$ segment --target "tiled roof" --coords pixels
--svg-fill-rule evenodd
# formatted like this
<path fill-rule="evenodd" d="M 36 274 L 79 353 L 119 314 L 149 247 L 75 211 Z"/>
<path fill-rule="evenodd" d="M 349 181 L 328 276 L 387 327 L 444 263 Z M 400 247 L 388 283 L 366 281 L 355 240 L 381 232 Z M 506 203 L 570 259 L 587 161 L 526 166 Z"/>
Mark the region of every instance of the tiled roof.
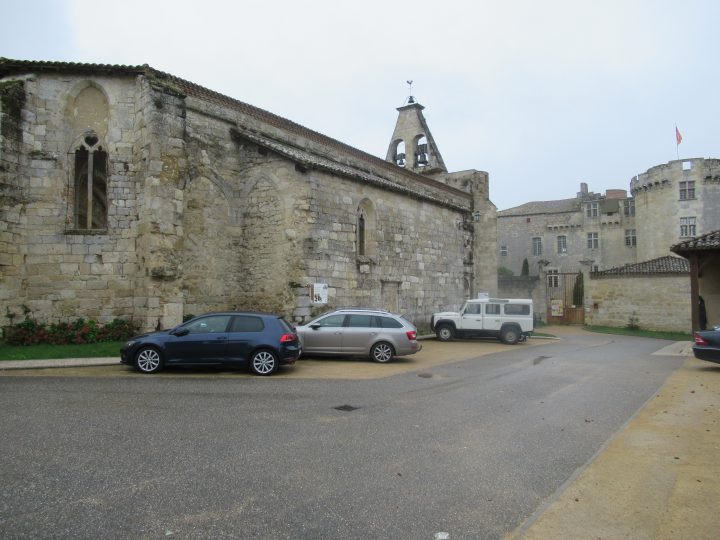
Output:
<path fill-rule="evenodd" d="M 696 237 L 686 241 L 681 242 L 672 246 L 671 251 L 680 254 L 697 251 L 716 250 L 720 250 L 720 230 L 716 230 L 701 236 Z"/>
<path fill-rule="evenodd" d="M 652 275 L 665 274 L 689 274 L 690 270 L 688 259 L 668 255 L 666 256 L 639 263 L 629 264 L 602 271 L 592 273 L 592 277 L 621 276 Z"/>
<path fill-rule="evenodd" d="M 142 75 L 181 93 L 218 104 L 251 116 L 269 124 L 321 144 L 338 152 L 352 156 L 371 165 L 385 170 L 395 175 L 401 175 L 435 189 L 451 192 L 456 196 L 460 194 L 465 197 L 471 197 L 468 193 L 438 181 L 413 172 L 348 145 L 267 111 L 164 72 L 156 70 L 148 65 L 135 66 L 65 62 L 37 61 L 17 60 L 0 57 L 0 77 L 15 74 L 22 74 L 31 71 L 39 71 L 90 74 Z"/>
<path fill-rule="evenodd" d="M 258 145 L 266 148 L 295 162 L 308 167 L 327 171 L 331 173 L 357 179 L 367 183 L 375 185 L 387 190 L 393 191 L 424 200 L 450 207 L 460 212 L 469 210 L 469 208 L 440 197 L 437 191 L 429 189 L 422 189 L 422 185 L 405 186 L 387 179 L 360 169 L 312 154 L 296 147 L 277 141 L 250 131 L 235 127 L 232 131 L 233 136 L 246 139 Z"/>
<path fill-rule="evenodd" d="M 528 215 L 543 214 L 565 213 L 576 212 L 581 209 L 581 200 L 577 198 L 568 199 L 549 201 L 537 201 L 531 202 L 512 208 L 498 212 L 498 217 L 504 217 Z"/>

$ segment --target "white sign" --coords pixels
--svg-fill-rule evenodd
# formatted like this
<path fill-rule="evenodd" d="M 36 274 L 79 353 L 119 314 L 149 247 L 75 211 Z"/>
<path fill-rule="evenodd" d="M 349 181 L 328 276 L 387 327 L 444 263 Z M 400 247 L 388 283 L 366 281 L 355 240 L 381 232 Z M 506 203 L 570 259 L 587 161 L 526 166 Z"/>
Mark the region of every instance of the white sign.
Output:
<path fill-rule="evenodd" d="M 310 285 L 310 295 L 312 303 L 316 305 L 323 305 L 327 304 L 328 300 L 328 285 L 324 283 L 317 283 Z"/>

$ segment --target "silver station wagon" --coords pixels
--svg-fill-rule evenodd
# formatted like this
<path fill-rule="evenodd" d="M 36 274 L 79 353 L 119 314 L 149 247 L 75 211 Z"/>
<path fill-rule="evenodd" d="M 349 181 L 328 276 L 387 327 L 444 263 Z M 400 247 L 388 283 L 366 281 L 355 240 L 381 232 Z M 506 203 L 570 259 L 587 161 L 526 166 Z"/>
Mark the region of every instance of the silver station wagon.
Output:
<path fill-rule="evenodd" d="M 405 356 L 418 352 L 422 347 L 417 341 L 417 328 L 401 316 L 382 310 L 362 308 L 346 308 L 336 310 L 322 315 L 305 325 L 296 326 L 296 332 L 300 341 L 303 356 L 323 355 L 366 356 L 377 362 L 386 363 L 396 356 Z"/>

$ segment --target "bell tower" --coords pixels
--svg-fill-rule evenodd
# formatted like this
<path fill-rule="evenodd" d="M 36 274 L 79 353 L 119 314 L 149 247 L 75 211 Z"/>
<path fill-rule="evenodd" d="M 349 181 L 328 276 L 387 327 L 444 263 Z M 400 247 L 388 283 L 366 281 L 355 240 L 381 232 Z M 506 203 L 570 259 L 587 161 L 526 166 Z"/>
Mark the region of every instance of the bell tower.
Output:
<path fill-rule="evenodd" d="M 414 172 L 422 174 L 447 173 L 445 165 L 429 129 L 426 121 L 422 112 L 424 107 L 417 102 L 411 94 L 405 104 L 397 109 L 399 113 L 397 121 L 388 150 L 386 160 Z"/>

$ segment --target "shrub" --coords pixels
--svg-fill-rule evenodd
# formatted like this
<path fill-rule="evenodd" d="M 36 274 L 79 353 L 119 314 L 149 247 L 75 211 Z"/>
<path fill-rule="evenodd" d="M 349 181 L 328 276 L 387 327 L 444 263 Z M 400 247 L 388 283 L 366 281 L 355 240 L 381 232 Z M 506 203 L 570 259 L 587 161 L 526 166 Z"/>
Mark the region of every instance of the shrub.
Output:
<path fill-rule="evenodd" d="M 56 345 L 93 343 L 111 341 L 121 341 L 129 338 L 137 333 L 137 328 L 130 320 L 116 319 L 104 326 L 93 320 L 79 319 L 73 322 L 64 322 L 47 325 L 39 323 L 30 317 L 22 322 L 6 327 L 4 332 L 5 342 L 9 345 L 21 345 L 52 344 Z"/>

